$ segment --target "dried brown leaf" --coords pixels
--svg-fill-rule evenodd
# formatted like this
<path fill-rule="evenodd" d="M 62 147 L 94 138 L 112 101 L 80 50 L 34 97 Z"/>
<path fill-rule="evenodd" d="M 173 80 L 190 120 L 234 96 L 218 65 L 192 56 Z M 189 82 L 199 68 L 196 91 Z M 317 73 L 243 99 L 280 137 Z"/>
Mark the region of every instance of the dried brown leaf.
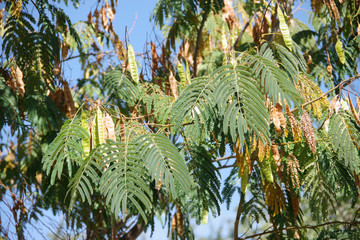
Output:
<path fill-rule="evenodd" d="M 322 0 L 311 0 L 311 6 L 312 10 L 316 13 L 320 13 L 319 12 L 323 3 Z"/>
<path fill-rule="evenodd" d="M 25 91 L 25 85 L 23 81 L 23 74 L 19 67 L 17 65 L 16 68 L 12 67 L 11 67 L 10 71 L 12 78 L 12 84 L 13 88 L 12 89 L 20 94 L 20 96 L 24 97 Z"/>
<path fill-rule="evenodd" d="M 291 112 L 288 105 L 286 105 L 286 109 L 287 113 L 291 126 L 293 137 L 295 142 L 296 141 L 301 141 L 302 135 L 301 127 L 299 123 L 296 119 L 294 115 Z"/>
<path fill-rule="evenodd" d="M 156 51 L 156 47 L 154 43 L 152 42 L 150 43 L 151 47 L 152 64 L 152 77 L 154 80 L 157 76 L 156 71 L 157 73 L 158 67 L 159 69 L 158 64 L 159 58 Z"/>
<path fill-rule="evenodd" d="M 74 117 L 76 113 L 76 109 L 74 103 L 70 88 L 69 87 L 68 82 L 66 80 L 63 82 L 64 90 L 65 105 L 66 115 L 69 119 L 70 118 Z"/>
<path fill-rule="evenodd" d="M 299 163 L 297 158 L 293 155 L 289 155 L 287 159 L 287 174 L 290 178 L 293 188 L 299 189 L 300 187 L 300 181 L 298 172 L 301 171 Z"/>
<path fill-rule="evenodd" d="M 102 24 L 103 27 L 105 31 L 108 31 L 109 26 L 108 25 L 108 18 L 107 20 L 105 5 L 103 5 L 100 10 L 101 11 L 99 11 Z"/>
<path fill-rule="evenodd" d="M 338 99 L 338 95 L 337 95 L 330 101 L 329 110 L 329 117 L 331 117 L 335 108 L 336 108 L 336 103 L 339 102 Z"/>
<path fill-rule="evenodd" d="M 178 84 L 176 79 L 171 70 L 170 72 L 169 80 L 170 86 L 170 87 L 172 94 L 175 98 L 176 100 L 178 97 Z"/>
<path fill-rule="evenodd" d="M 107 3 L 105 4 L 106 14 L 110 21 L 111 23 L 114 20 L 116 11 L 115 12 L 115 8 L 112 8 L 109 3 Z"/>
<path fill-rule="evenodd" d="M 22 0 L 14 0 L 16 1 L 11 1 L 13 2 L 12 4 L 9 12 L 10 12 L 12 17 L 19 18 L 20 16 L 20 15 L 22 8 Z"/>
<path fill-rule="evenodd" d="M 253 29 L 253 39 L 255 44 L 258 45 L 260 44 L 261 34 L 261 22 L 260 13 L 256 13 L 255 22 Z"/>
<path fill-rule="evenodd" d="M 281 158 L 278 148 L 278 146 L 272 141 L 271 149 L 272 155 L 278 168 L 281 166 Z"/>
<path fill-rule="evenodd" d="M 340 20 L 340 15 L 338 9 L 334 0 L 324 0 L 324 2 L 327 7 L 329 11 L 331 16 L 334 17 L 334 18 L 336 22 L 339 18 Z"/>
<path fill-rule="evenodd" d="M 106 113 L 105 114 L 104 118 L 103 116 L 104 132 L 104 139 L 110 139 L 114 141 L 116 141 L 115 130 L 115 126 L 111 116 Z"/>
<path fill-rule="evenodd" d="M 172 229 L 171 228 L 171 233 L 173 233 L 176 228 L 177 233 L 181 238 L 182 239 L 184 234 L 183 219 L 182 210 L 181 212 L 181 208 L 178 204 L 177 206 L 177 210 L 172 219 L 171 223 Z"/>
<path fill-rule="evenodd" d="M 222 15 L 223 20 L 226 21 L 230 30 L 235 29 L 233 28 L 238 29 L 240 25 L 234 10 L 233 5 L 233 0 L 224 0 L 224 6 L 222 10 L 223 14 Z"/>
<path fill-rule="evenodd" d="M 282 212 L 285 208 L 286 199 L 285 198 L 284 194 L 281 189 L 279 185 L 274 181 L 273 183 L 267 183 L 264 187 L 264 192 L 266 201 L 265 202 L 271 211 L 273 211 L 273 216 L 275 216 Z"/>
<path fill-rule="evenodd" d="M 69 46 L 67 43 L 63 42 L 62 43 L 62 47 L 61 45 L 62 49 L 61 47 L 62 51 L 62 55 L 61 53 L 62 56 L 62 60 L 65 60 L 66 59 L 68 54 Z"/>
<path fill-rule="evenodd" d="M 313 128 L 311 119 L 309 115 L 305 109 L 303 109 L 303 114 L 301 118 L 302 127 L 307 143 L 313 154 L 317 153 L 316 152 L 316 145 L 315 136 Z"/>
<path fill-rule="evenodd" d="M 293 189 L 291 187 L 290 190 L 291 205 L 292 205 L 294 219 L 297 219 L 297 216 L 299 212 L 300 208 L 299 203 L 300 205 L 299 197 L 295 194 Z M 300 239 L 300 237 L 296 238 L 294 239 Z M 299 235 L 299 233 L 296 234 Z"/>
<path fill-rule="evenodd" d="M 262 162 L 264 158 L 266 153 L 266 149 L 263 142 L 259 139 L 258 142 L 258 158 L 259 162 Z"/>

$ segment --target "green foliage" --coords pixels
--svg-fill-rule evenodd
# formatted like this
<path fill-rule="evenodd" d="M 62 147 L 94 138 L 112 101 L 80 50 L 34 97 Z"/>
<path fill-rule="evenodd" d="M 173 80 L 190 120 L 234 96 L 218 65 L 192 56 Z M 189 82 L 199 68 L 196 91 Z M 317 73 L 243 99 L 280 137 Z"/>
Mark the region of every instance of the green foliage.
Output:
<path fill-rule="evenodd" d="M 359 155 L 357 147 L 359 143 L 358 139 L 354 139 L 348 127 L 342 114 L 335 114 L 330 118 L 329 130 L 329 134 L 332 138 L 334 146 L 334 150 L 336 151 L 338 155 L 345 163 L 345 165 L 355 172 L 359 172 Z"/>
<path fill-rule="evenodd" d="M 307 238 L 307 217 L 319 223 L 331 220 L 339 206 L 353 210 L 359 198 L 359 165 L 360 129 L 357 109 L 346 110 L 346 104 L 339 110 L 324 97 L 320 99 L 321 91 L 311 80 L 331 88 L 349 76 L 357 76 L 360 37 L 356 35 L 360 19 L 358 2 L 345 0 L 332 5 L 312 0 L 311 29 L 288 13 L 292 3 L 276 2 L 234 1 L 234 8 L 222 0 L 158 0 L 151 19 L 165 32 L 166 42 L 162 43 L 161 55 L 151 49 L 151 59 L 146 57 L 143 66 L 152 66 L 138 74 L 136 55 L 131 45 L 121 42 L 113 27 L 114 1 L 100 1 L 96 10 L 90 12 L 87 22 L 72 23 L 64 11 L 45 0 L 35 1 L 6 1 L 5 11 L 0 23 L 3 50 L 0 83 L 0 131 L 11 127 L 9 135 L 15 135 L 16 142 L 1 142 L 0 157 L 1 183 L 8 187 L 1 190 L 1 199 L 9 192 L 15 205 L 9 208 L 18 224 L 16 231 L 20 237 L 27 220 L 37 219 L 45 208 L 64 212 L 68 226 L 77 233 L 86 226 L 86 238 L 135 239 L 145 228 L 154 226 L 154 217 L 164 214 L 171 238 L 193 239 L 191 220 L 206 223 L 208 215 L 219 216 L 222 202 L 229 207 L 235 195 L 240 197 L 238 221 L 251 227 L 254 223 L 271 222 L 268 238 Z M 357 212 L 345 225 L 316 226 L 318 239 L 358 238 Z M 70 92 L 66 78 L 66 63 L 78 58 L 85 78 L 72 83 Z M 22 196 L 33 196 L 34 208 L 21 209 Z M 340 93 L 348 88 L 350 81 L 337 86 L 331 94 Z M 225 170 L 230 168 L 230 175 L 223 181 Z M 6 236 L 1 227 L 0 238 Z M 176 78 L 169 79 L 170 70 Z M 64 122 L 65 115 L 72 118 Z M 277 37 L 280 29 L 282 39 Z M 14 74 L 15 69 L 21 76 Z"/>
<path fill-rule="evenodd" d="M 108 94 L 109 96 L 114 95 L 119 99 L 125 101 L 125 103 L 131 106 L 133 106 L 136 102 L 138 98 L 139 92 L 140 92 L 138 87 L 127 78 L 125 74 L 118 70 L 114 70 L 107 74 L 104 79 L 104 88 L 108 90 Z"/>
<path fill-rule="evenodd" d="M 100 147 L 101 153 L 100 157 L 97 161 L 102 161 L 101 167 L 104 171 L 101 177 L 99 188 L 100 192 L 105 196 L 106 205 L 110 207 L 112 212 L 116 215 L 121 211 L 124 217 L 128 214 L 135 214 L 129 205 L 132 205 L 145 221 L 147 221 L 147 215 L 151 210 L 152 193 L 148 183 L 148 178 L 144 169 L 144 163 L 139 154 L 136 145 L 130 142 L 125 142 L 125 143 L 108 140 L 107 143 Z"/>
<path fill-rule="evenodd" d="M 14 129 L 18 129 L 19 126 L 23 125 L 18 112 L 18 106 L 16 97 L 12 90 L 5 83 L 5 82 L 4 78 L 0 77 L 0 129 L 1 129 L 7 124 L 13 124 Z"/>
<path fill-rule="evenodd" d="M 77 118 L 75 119 L 70 119 L 65 122 L 60 132 L 54 140 L 49 146 L 44 153 L 43 166 L 44 171 L 51 176 L 51 184 L 54 184 L 56 176 L 60 179 L 63 174 L 64 166 L 67 166 L 68 176 L 72 176 L 73 166 L 75 165 L 79 165 L 83 162 L 82 156 L 85 154 L 80 141 L 85 138 L 90 138 L 89 133 L 79 124 L 81 119 Z"/>
<path fill-rule="evenodd" d="M 137 142 L 140 155 L 144 157 L 145 161 L 150 173 L 151 177 L 152 178 L 161 185 L 163 185 L 168 192 L 171 193 L 172 197 L 175 198 L 178 196 L 178 191 L 174 188 L 177 186 L 181 186 L 181 190 L 185 192 L 189 191 L 192 182 L 190 176 L 188 169 L 185 162 L 183 158 L 179 153 L 177 149 L 171 142 L 168 138 L 163 135 L 157 134 L 147 134 L 138 138 Z"/>

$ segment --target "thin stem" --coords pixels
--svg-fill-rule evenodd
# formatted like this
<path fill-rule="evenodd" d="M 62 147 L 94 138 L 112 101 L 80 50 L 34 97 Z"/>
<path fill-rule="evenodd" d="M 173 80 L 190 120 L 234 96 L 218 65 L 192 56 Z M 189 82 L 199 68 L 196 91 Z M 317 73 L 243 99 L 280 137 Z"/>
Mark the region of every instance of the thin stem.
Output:
<path fill-rule="evenodd" d="M 241 39 L 245 31 L 249 25 L 252 20 L 254 16 L 253 14 L 251 17 L 244 26 L 242 30 L 238 36 L 232 48 L 235 49 L 238 43 Z"/>
<path fill-rule="evenodd" d="M 212 160 L 212 162 L 216 162 L 224 160 L 227 160 L 232 158 L 236 158 L 236 156 L 231 155 L 231 156 L 219 158 Z"/>
<path fill-rule="evenodd" d="M 360 74 L 358 74 L 354 76 L 342 81 L 336 86 L 326 92 L 319 97 L 312 100 L 301 105 L 300 107 L 302 108 L 321 99 L 324 97 L 325 97 L 330 93 L 340 87 L 345 87 L 353 81 L 359 78 L 360 78 Z M 298 110 L 298 108 L 295 108 L 290 111 L 292 112 Z"/>
<path fill-rule="evenodd" d="M 310 229 L 317 230 L 315 229 L 320 227 L 337 224 L 348 225 L 360 225 L 360 221 L 334 221 L 332 222 L 328 222 L 316 225 L 295 226 L 288 227 L 280 229 L 276 229 L 279 231 L 289 230 L 300 229 Z M 239 240 L 252 239 L 256 237 L 264 235 L 273 233 L 276 230 L 271 230 L 269 231 L 265 231 L 261 233 L 256 234 L 242 238 L 238 238 L 235 240 Z"/>
<path fill-rule="evenodd" d="M 193 74 L 195 78 L 197 75 L 197 60 L 199 52 L 200 45 L 202 32 L 204 26 L 207 18 L 208 16 L 208 12 L 205 12 L 202 20 L 197 34 L 197 38 L 196 43 L 194 55 L 194 65 L 193 70 L 194 70 Z"/>

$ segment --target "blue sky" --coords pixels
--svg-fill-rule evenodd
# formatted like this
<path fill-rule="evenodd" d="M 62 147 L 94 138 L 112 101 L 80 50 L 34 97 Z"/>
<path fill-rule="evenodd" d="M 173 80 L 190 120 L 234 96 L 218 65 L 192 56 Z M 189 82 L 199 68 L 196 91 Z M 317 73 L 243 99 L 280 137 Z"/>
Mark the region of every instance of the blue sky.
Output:
<path fill-rule="evenodd" d="M 158 0 L 133 0 L 132 2 L 128 1 L 119 0 L 116 10 L 115 23 L 114 27 L 119 36 L 122 41 L 125 35 L 125 30 L 130 31 L 129 40 L 134 48 L 135 52 L 142 52 L 145 46 L 146 41 L 154 38 L 155 33 L 160 35 L 160 31 L 155 29 L 154 24 L 150 20 L 151 13 L 157 1 Z M 232 228 L 236 212 L 236 207 L 240 199 L 235 195 L 229 210 L 229 212 L 226 208 L 224 203 L 221 209 L 221 216 L 215 219 L 209 215 L 209 221 L 207 225 L 194 226 L 196 239 L 202 237 L 206 238 L 215 235 L 217 230 L 221 229 L 222 235 L 227 236 Z M 96 6 L 96 1 L 80 1 L 80 8 L 74 9 L 71 4 L 69 7 L 64 7 L 65 12 L 69 15 L 73 23 L 82 20 L 86 20 L 90 10 L 94 10 Z M 66 76 L 68 81 L 74 84 L 78 78 L 82 77 L 80 69 L 80 64 L 74 59 L 65 69 L 70 72 Z M 160 221 L 156 221 L 154 236 L 150 238 L 150 231 L 140 237 L 140 239 L 157 239 L 158 240 L 167 239 L 167 229 L 162 229 Z M 306 11 L 298 10 L 295 16 L 305 23 L 309 20 Z M 29 234 L 29 239 L 43 239 L 40 233 L 34 232 L 31 228 L 27 229 L 31 232 L 31 237 Z M 225 180 L 229 170 L 221 170 Z M 310 9 L 308 2 L 301 7 L 305 9 Z M 60 217 L 52 218 L 59 223 L 62 221 Z M 50 220 L 45 216 L 42 221 L 49 223 Z M 49 232 L 45 227 L 43 227 L 44 235 Z M 49 211 L 46 215 L 51 217 L 51 213 Z M 294 7 L 298 7 L 298 0 Z M 5 220 L 5 216 L 2 216 L 2 220 Z M 230 219 L 230 223 L 226 222 Z M 37 225 L 41 225 L 40 221 Z"/>

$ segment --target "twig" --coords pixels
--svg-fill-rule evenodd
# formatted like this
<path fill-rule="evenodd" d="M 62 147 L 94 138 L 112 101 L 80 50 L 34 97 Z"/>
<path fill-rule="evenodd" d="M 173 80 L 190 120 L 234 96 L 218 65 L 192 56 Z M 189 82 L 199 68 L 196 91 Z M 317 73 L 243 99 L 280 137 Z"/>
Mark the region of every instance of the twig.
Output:
<path fill-rule="evenodd" d="M 194 55 L 194 65 L 193 70 L 194 70 L 193 74 L 195 78 L 197 75 L 197 60 L 200 46 L 201 38 L 202 31 L 204 26 L 209 13 L 207 12 L 205 12 L 203 16 L 203 18 L 200 25 L 197 35 L 196 43 Z"/>
<path fill-rule="evenodd" d="M 311 229 L 315 230 L 317 228 L 329 225 L 339 224 L 346 225 L 348 224 L 353 225 L 359 225 L 360 223 L 360 221 L 334 221 L 332 222 L 328 222 L 316 225 L 295 226 L 288 227 L 280 229 L 276 229 L 279 231 L 289 230 L 300 229 Z M 271 230 L 269 231 L 265 231 L 261 233 L 256 234 L 242 238 L 237 238 L 237 240 L 243 240 L 253 238 L 264 235 L 269 234 L 274 232 L 276 230 Z"/>
<path fill-rule="evenodd" d="M 222 166 L 217 168 L 218 170 L 228 168 L 234 167 L 237 165 L 234 164 L 232 165 L 228 165 Z"/>
<path fill-rule="evenodd" d="M 69 57 L 60 61 L 61 62 L 65 62 L 72 59 L 78 58 L 82 56 L 97 56 L 103 54 L 103 55 L 107 55 L 112 53 L 116 53 L 115 49 L 110 51 L 99 52 L 93 53 L 88 53 L 80 55 L 72 56 Z"/>
<path fill-rule="evenodd" d="M 212 160 L 212 162 L 216 162 L 224 160 L 227 160 L 232 158 L 236 158 L 236 156 L 231 155 L 231 156 L 219 158 Z"/>
<path fill-rule="evenodd" d="M 360 74 L 358 74 L 354 76 L 342 81 L 336 86 L 326 92 L 319 97 L 312 100 L 301 105 L 300 107 L 302 108 L 321 99 L 324 97 L 325 97 L 330 93 L 340 87 L 345 87 L 353 81 L 359 78 L 360 78 Z M 290 111 L 292 112 L 298 110 L 298 108 L 295 108 Z"/>
<path fill-rule="evenodd" d="M 236 40 L 232 48 L 235 49 L 235 48 L 242 37 L 245 31 L 249 25 L 252 20 L 254 16 L 253 14 L 251 17 L 244 26 L 242 30 Z"/>
<path fill-rule="evenodd" d="M 237 213 L 234 225 L 234 240 L 237 240 L 238 238 L 238 236 L 239 222 L 242 211 L 243 204 L 244 200 L 244 193 L 241 192 L 240 201 L 238 206 Z"/>
<path fill-rule="evenodd" d="M 307 141 L 293 141 L 293 142 L 277 143 L 271 145 L 275 145 L 280 146 L 293 144 L 300 143 L 304 143 Z M 324 141 L 332 139 L 330 138 L 322 138 L 324 139 L 319 139 L 315 140 L 316 142 L 319 141 Z"/>

